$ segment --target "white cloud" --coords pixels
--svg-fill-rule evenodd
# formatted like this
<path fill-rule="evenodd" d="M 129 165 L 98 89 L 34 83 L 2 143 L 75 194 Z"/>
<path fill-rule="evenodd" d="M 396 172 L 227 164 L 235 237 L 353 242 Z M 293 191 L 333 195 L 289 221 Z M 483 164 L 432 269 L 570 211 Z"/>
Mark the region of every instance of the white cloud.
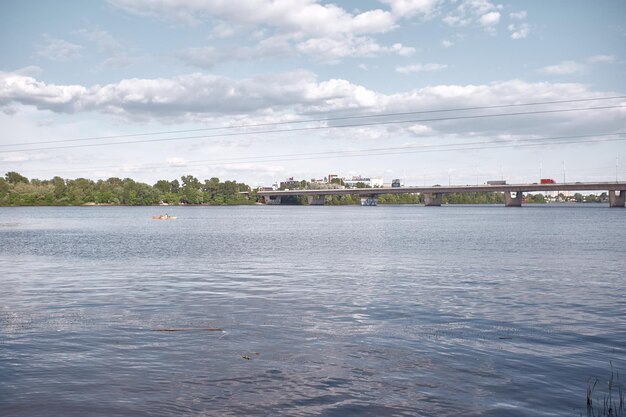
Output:
<path fill-rule="evenodd" d="M 572 60 L 562 61 L 557 64 L 544 67 L 538 71 L 542 73 L 552 75 L 578 75 L 591 70 L 592 68 L 592 64 L 603 63 L 613 63 L 616 57 L 612 55 L 595 55 L 587 58 L 587 64 L 582 64 Z"/>
<path fill-rule="evenodd" d="M 405 129 L 416 135 L 422 135 L 429 134 L 433 132 L 433 129 L 429 126 L 421 124 L 414 124 Z"/>
<path fill-rule="evenodd" d="M 211 68 L 219 64 L 231 61 L 246 61 L 259 60 L 281 55 L 307 55 L 318 61 L 325 62 L 334 62 L 347 57 L 373 57 L 382 55 L 393 54 L 401 56 L 409 56 L 415 53 L 415 48 L 396 43 L 390 46 L 381 45 L 371 37 L 346 35 L 342 36 L 314 37 L 298 41 L 297 36 L 289 35 L 276 35 L 264 39 L 253 47 L 244 46 L 236 47 L 202 47 L 188 48 L 180 52 L 176 56 L 189 64 L 203 68 Z"/>
<path fill-rule="evenodd" d="M 519 12 L 514 12 L 509 14 L 510 19 L 515 20 L 525 20 L 527 17 L 527 12 L 525 11 L 521 11 Z"/>
<path fill-rule="evenodd" d="M 524 39 L 529 35 L 530 31 L 530 25 L 524 21 L 527 17 L 527 11 L 520 11 L 518 12 L 514 12 L 509 14 L 509 19 L 514 22 L 508 25 L 508 29 L 511 34 L 511 38 L 515 40 Z"/>
<path fill-rule="evenodd" d="M 481 16 L 479 20 L 481 25 L 486 27 L 489 26 L 497 25 L 499 23 L 500 19 L 501 16 L 499 12 L 490 12 Z"/>
<path fill-rule="evenodd" d="M 335 4 L 320 4 L 312 0 L 287 0 L 270 2 L 262 0 L 108 0 L 115 6 L 134 14 L 151 16 L 168 19 L 175 19 L 189 23 L 195 23 L 212 18 L 216 18 L 243 25 L 263 25 L 275 28 L 283 32 L 300 33 L 315 35 L 326 35 L 330 33 L 352 33 L 356 34 L 375 33 L 382 33 L 392 30 L 395 26 L 395 19 L 391 13 L 380 9 L 370 10 L 357 14 L 352 14 Z"/>
<path fill-rule="evenodd" d="M 557 64 L 544 67 L 539 71 L 545 74 L 556 75 L 570 75 L 579 74 L 586 70 L 584 66 L 574 61 L 563 61 Z"/>
<path fill-rule="evenodd" d="M 454 45 L 454 43 L 448 40 L 443 40 L 441 43 L 444 48 L 448 48 Z"/>
<path fill-rule="evenodd" d="M 35 76 L 39 75 L 43 72 L 43 68 L 34 65 L 30 65 L 13 71 L 14 74 L 30 76 Z"/>
<path fill-rule="evenodd" d="M 188 48 L 178 53 L 177 57 L 187 63 L 202 68 L 211 68 L 218 64 L 233 61 L 248 61 L 258 59 L 267 58 L 282 53 L 287 53 L 287 46 L 268 45 L 260 44 L 256 48 L 248 47 L 219 48 L 215 47 L 196 47 Z"/>
<path fill-rule="evenodd" d="M 98 52 L 111 55 L 117 53 L 124 48 L 123 47 L 122 43 L 116 39 L 109 33 L 96 27 L 92 29 L 83 29 L 75 32 L 82 35 L 90 41 L 96 45 Z"/>
<path fill-rule="evenodd" d="M 593 63 L 612 63 L 614 62 L 616 57 L 613 55 L 596 55 L 588 58 L 588 62 Z"/>
<path fill-rule="evenodd" d="M 425 64 L 416 63 L 406 66 L 397 67 L 396 70 L 397 72 L 407 74 L 407 73 L 424 72 L 431 72 L 445 70 L 448 66 L 444 64 L 437 64 L 433 63 Z"/>
<path fill-rule="evenodd" d="M 136 57 L 132 57 L 129 53 L 129 47 L 108 32 L 97 27 L 84 29 L 74 32 L 82 36 L 95 45 L 97 52 L 105 57 L 103 61 L 98 65 L 97 70 L 126 68 L 138 60 Z"/>
<path fill-rule="evenodd" d="M 170 166 L 178 167 L 182 166 L 186 166 L 188 162 L 185 158 L 175 157 L 171 157 L 166 159 L 167 164 Z"/>
<path fill-rule="evenodd" d="M 458 6 L 443 18 L 444 23 L 454 27 L 465 27 L 473 25 L 479 25 L 492 32 L 494 26 L 499 23 L 501 15 L 499 11 L 503 7 L 500 5 L 495 5 L 487 0 L 461 0 Z"/>
<path fill-rule="evenodd" d="M 24 153 L 17 152 L 13 153 L 10 153 L 2 155 L 0 155 L 0 161 L 3 162 L 12 163 L 23 162 L 33 160 L 32 156 L 27 153 Z"/>
<path fill-rule="evenodd" d="M 399 17 L 410 17 L 417 14 L 420 14 L 427 17 L 433 13 L 438 5 L 441 3 L 441 0 L 381 0 L 381 2 L 390 5 L 392 12 Z"/>
<path fill-rule="evenodd" d="M 479 85 L 439 85 L 392 94 L 383 94 L 342 79 L 317 80 L 314 74 L 307 72 L 295 72 L 261 76 L 249 79 L 238 80 L 212 75 L 192 74 L 171 78 L 143 79 L 125 79 L 113 84 L 91 86 L 47 84 L 28 76 L 11 73 L 0 73 L 0 106 L 15 104 L 18 109 L 34 107 L 56 113 L 96 112 L 122 117 L 126 120 L 151 120 L 176 123 L 210 121 L 212 126 L 226 126 L 258 120 L 300 120 L 308 115 L 316 119 L 348 111 L 352 114 L 399 113 L 439 109 L 598 97 L 614 94 L 609 92 L 593 92 L 582 84 L 532 83 L 516 80 Z M 448 135 L 486 134 L 497 135 L 512 133 L 523 134 L 540 130 L 543 136 L 591 131 L 609 132 L 621 128 L 624 109 L 607 109 L 600 112 L 592 112 L 543 114 L 517 118 L 510 117 L 466 120 L 450 120 L 432 125 L 420 119 L 444 117 L 436 114 L 407 116 L 408 131 L 414 134 L 427 134 L 429 128 Z M 377 127 L 375 136 L 369 136 L 362 132 L 363 137 L 384 137 L 384 133 L 399 129 L 398 125 Z"/>
<path fill-rule="evenodd" d="M 61 112 L 75 111 L 77 102 L 87 93 L 87 88 L 77 85 L 48 85 L 30 76 L 13 73 L 0 72 L 0 106 L 7 105 L 13 102 L 21 103 L 27 105 L 32 105 L 40 109 L 48 109 Z"/>
<path fill-rule="evenodd" d="M 312 38 L 300 43 L 296 45 L 298 51 L 324 61 L 337 59 L 347 57 L 371 57 L 383 54 L 396 54 L 402 56 L 409 56 L 416 52 L 414 48 L 397 43 L 389 47 L 381 45 L 371 38 L 367 37 L 355 37 L 333 38 L 326 37 L 324 38 Z"/>
<path fill-rule="evenodd" d="M 81 45 L 71 43 L 62 39 L 55 38 L 48 34 L 43 34 L 43 43 L 37 46 L 37 54 L 46 58 L 57 61 L 66 61 L 80 56 L 83 48 Z"/>
<path fill-rule="evenodd" d="M 257 45 L 233 47 L 212 46 L 189 48 L 176 55 L 189 64 L 205 68 L 210 68 L 222 62 L 255 60 L 282 54 L 303 54 L 312 56 L 317 61 L 334 62 L 347 57 L 371 57 L 383 54 L 411 55 L 416 49 L 398 43 L 390 46 L 382 45 L 370 36 L 391 31 L 397 27 L 396 20 L 402 17 L 381 9 L 375 9 L 351 13 L 334 4 L 321 4 L 314 0 L 285 0 L 279 1 L 244 0 L 109 0 L 112 4 L 131 13 L 193 23 L 206 22 L 216 23 L 211 36 L 218 38 L 228 37 L 239 31 L 249 30 L 252 35 L 251 39 L 261 39 Z M 396 12 L 401 10 L 407 13 L 427 13 L 441 0 L 393 0 L 389 3 Z"/>
<path fill-rule="evenodd" d="M 221 39 L 227 38 L 233 36 L 237 32 L 237 28 L 234 25 L 221 22 L 213 28 L 210 36 Z"/>
<path fill-rule="evenodd" d="M 515 40 L 522 39 L 526 38 L 529 35 L 530 31 L 530 26 L 526 23 L 523 23 L 519 24 L 509 24 L 508 29 L 511 33 L 511 38 Z"/>
<path fill-rule="evenodd" d="M 396 53 L 401 56 L 409 56 L 414 54 L 416 50 L 412 47 L 403 46 L 401 43 L 394 43 L 389 49 L 390 52 L 392 52 Z"/>

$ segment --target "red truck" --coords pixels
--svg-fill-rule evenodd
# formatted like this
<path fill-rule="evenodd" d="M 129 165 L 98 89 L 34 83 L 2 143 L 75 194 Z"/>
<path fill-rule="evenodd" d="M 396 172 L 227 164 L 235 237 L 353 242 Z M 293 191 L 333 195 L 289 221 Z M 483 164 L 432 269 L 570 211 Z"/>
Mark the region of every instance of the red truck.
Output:
<path fill-rule="evenodd" d="M 556 184 L 556 181 L 554 179 L 548 178 L 542 178 L 541 180 L 540 178 L 540 183 L 543 184 Z"/>

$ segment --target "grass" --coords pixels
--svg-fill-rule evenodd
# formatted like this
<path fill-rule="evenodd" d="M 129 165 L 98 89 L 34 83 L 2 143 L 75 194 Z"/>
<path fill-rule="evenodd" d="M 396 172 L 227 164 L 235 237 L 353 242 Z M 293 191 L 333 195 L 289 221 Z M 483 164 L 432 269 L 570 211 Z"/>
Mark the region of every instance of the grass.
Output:
<path fill-rule="evenodd" d="M 614 370 L 611 362 L 611 374 L 607 384 L 607 393 L 602 396 L 602 401 L 597 401 L 594 406 L 594 391 L 599 381 L 595 378 L 589 380 L 587 386 L 587 417 L 626 417 L 626 413 L 625 394 L 619 378 L 619 372 Z M 616 391 L 614 396 L 614 390 Z"/>

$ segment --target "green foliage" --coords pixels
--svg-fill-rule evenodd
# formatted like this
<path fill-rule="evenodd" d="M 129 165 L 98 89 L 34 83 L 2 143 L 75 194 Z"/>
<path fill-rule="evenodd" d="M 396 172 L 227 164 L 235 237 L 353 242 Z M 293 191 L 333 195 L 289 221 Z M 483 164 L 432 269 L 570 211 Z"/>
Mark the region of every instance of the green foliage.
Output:
<path fill-rule="evenodd" d="M 455 204 L 504 204 L 504 196 L 502 193 L 484 192 L 478 192 L 476 193 L 444 193 L 442 197 L 442 203 Z"/>
<path fill-rule="evenodd" d="M 29 182 L 28 178 L 23 176 L 16 172 L 11 171 L 13 172 L 9 172 L 5 174 L 6 181 L 12 184 L 24 183 L 28 184 Z"/>
<path fill-rule="evenodd" d="M 0 181 L 0 206 L 65 205 L 103 204 L 118 205 L 155 205 L 160 203 L 177 204 L 233 205 L 254 204 L 257 196 L 246 184 L 229 181 L 222 182 L 215 177 L 203 182 L 190 175 L 183 176 L 180 181 L 159 180 L 152 186 L 128 178 L 122 179 L 114 177 L 96 182 L 83 178 L 65 180 L 57 176 L 50 180 L 42 180 L 34 179 L 30 181 L 16 172 L 9 172 Z"/>
<path fill-rule="evenodd" d="M 351 195 L 333 195 L 329 198 L 327 198 L 326 203 L 328 205 L 353 205 L 360 204 L 360 197 Z"/>
<path fill-rule="evenodd" d="M 545 198 L 543 194 L 528 194 L 526 197 L 526 202 L 530 204 L 545 204 L 546 202 Z"/>
<path fill-rule="evenodd" d="M 594 194 L 590 194 L 586 196 L 585 195 L 584 202 L 589 203 L 596 203 L 607 202 L 608 200 L 608 195 L 605 191 L 599 195 L 600 196 Z"/>
<path fill-rule="evenodd" d="M 423 203 L 423 197 L 418 194 L 383 194 L 378 196 L 378 204 L 418 204 Z"/>

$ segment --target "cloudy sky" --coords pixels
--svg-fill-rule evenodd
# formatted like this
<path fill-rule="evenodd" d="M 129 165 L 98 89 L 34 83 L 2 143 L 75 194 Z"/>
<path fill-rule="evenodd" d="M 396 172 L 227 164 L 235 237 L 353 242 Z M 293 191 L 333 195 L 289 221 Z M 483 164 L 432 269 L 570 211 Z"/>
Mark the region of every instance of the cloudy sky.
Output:
<path fill-rule="evenodd" d="M 404 179 L 406 184 L 473 184 L 503 177 L 511 182 L 536 182 L 540 176 L 577 181 L 626 180 L 626 1 L 608 1 L 370 0 L 329 2 L 310 0 L 170 0 L 34 1 L 1 1 L 0 7 L 0 171 L 17 171 L 31 178 L 88 178 L 129 177 L 150 183 L 190 174 L 202 179 L 215 176 L 261 186 L 287 177 L 322 178 L 330 173 Z"/>

